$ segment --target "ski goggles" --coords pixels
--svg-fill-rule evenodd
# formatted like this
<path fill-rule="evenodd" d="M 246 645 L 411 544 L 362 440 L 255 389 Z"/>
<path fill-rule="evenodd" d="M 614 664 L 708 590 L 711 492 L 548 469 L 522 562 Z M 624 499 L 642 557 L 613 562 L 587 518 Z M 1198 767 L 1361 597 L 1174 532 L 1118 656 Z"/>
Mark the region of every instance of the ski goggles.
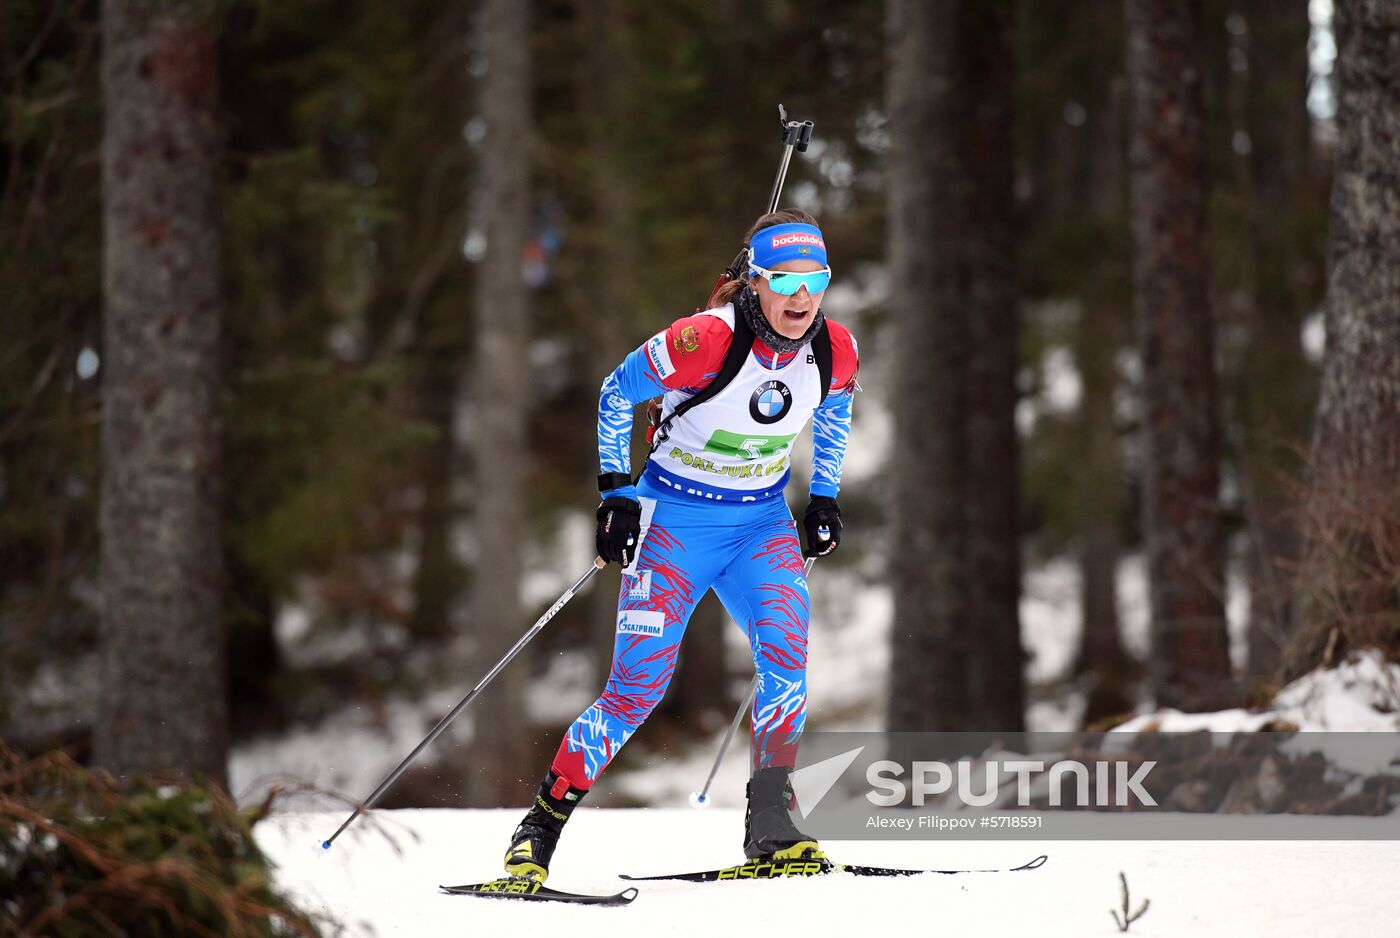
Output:
<path fill-rule="evenodd" d="M 755 274 L 768 281 L 770 289 L 777 294 L 788 296 L 795 294 L 804 285 L 810 294 L 817 294 L 826 290 L 831 280 L 831 271 L 830 266 L 816 271 L 803 272 L 779 271 L 762 268 L 751 262 L 749 268 L 751 275 Z"/>

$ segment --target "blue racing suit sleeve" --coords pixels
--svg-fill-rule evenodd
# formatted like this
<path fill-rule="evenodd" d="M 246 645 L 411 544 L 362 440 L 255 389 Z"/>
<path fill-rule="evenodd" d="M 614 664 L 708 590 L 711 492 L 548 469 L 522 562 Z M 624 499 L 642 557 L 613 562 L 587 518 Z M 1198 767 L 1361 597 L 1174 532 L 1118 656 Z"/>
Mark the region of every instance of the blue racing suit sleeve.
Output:
<path fill-rule="evenodd" d="M 647 360 L 645 343 L 628 355 L 623 361 L 603 382 L 600 392 L 598 424 L 598 441 L 600 465 L 603 473 L 631 473 L 630 450 L 635 405 L 665 393 L 666 389 Z M 618 496 L 637 499 L 635 485 L 628 484 L 602 493 L 603 498 Z"/>
<path fill-rule="evenodd" d="M 811 497 L 828 497 L 834 499 L 838 496 L 844 458 L 847 445 L 852 414 L 854 394 L 850 391 L 831 392 L 816 410 L 813 420 L 814 457 L 812 481 L 809 490 Z"/>

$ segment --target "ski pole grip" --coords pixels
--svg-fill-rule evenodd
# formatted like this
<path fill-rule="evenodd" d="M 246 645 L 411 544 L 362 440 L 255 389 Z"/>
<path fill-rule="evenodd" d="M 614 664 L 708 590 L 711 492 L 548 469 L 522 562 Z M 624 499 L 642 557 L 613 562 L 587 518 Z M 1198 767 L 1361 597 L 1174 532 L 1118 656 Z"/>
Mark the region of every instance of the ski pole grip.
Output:
<path fill-rule="evenodd" d="M 784 107 L 780 102 L 778 106 L 781 125 L 783 129 L 782 138 L 782 153 L 778 170 L 770 197 L 767 213 L 776 211 L 791 157 L 794 150 L 801 152 L 806 150 L 810 141 L 814 125 L 812 121 L 789 121 Z"/>
<path fill-rule="evenodd" d="M 799 152 L 806 152 L 814 127 L 813 121 L 809 120 L 803 121 L 789 120 L 784 106 L 780 102 L 778 106 L 780 122 L 782 128 L 781 145 L 794 148 Z"/>

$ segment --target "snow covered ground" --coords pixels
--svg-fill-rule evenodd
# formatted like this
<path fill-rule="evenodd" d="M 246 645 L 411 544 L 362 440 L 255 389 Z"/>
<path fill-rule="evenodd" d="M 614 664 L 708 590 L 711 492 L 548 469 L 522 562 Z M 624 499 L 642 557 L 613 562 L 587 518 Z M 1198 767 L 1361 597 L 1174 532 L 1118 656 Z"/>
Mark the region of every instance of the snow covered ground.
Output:
<path fill-rule="evenodd" d="M 441 895 L 437 885 L 480 881 L 498 876 L 499 857 L 520 812 L 500 810 L 405 810 L 376 813 L 371 824 L 359 821 L 326 853 L 315 845 L 344 820 L 341 814 L 283 814 L 260 823 L 257 841 L 279 866 L 278 883 L 308 909 L 337 919 L 351 936 L 569 935 L 573 938 L 593 936 L 866 935 L 1111 936 L 1119 933 L 1108 912 L 1120 905 L 1118 872 L 1126 873 L 1134 908 L 1146 897 L 1151 907 L 1128 933 L 1151 938 L 1190 936 L 1363 936 L 1373 938 L 1400 933 L 1400 890 L 1395 889 L 1400 843 L 1312 841 L 1242 842 L 980 841 L 828 843 L 831 852 L 848 862 L 919 867 L 1013 867 L 1043 853 L 1050 857 L 1041 869 L 1027 872 L 881 880 L 833 876 L 810 880 L 697 884 L 643 883 L 635 903 L 625 908 L 595 908 Z M 728 864 L 740 859 L 742 814 L 728 809 L 581 809 L 574 816 L 553 864 L 550 886 L 576 892 L 618 892 L 617 872 L 658 873 Z"/>
<path fill-rule="evenodd" d="M 812 935 L 841 935 L 877 929 L 998 935 L 1085 936 L 1118 934 L 1107 910 L 1119 907 L 1118 872 L 1127 874 L 1134 909 L 1146 897 L 1151 907 L 1130 933 L 1145 936 L 1386 936 L 1400 934 L 1400 829 L 1390 841 L 1109 841 L 870 841 L 826 843 L 833 855 L 849 862 L 924 868 L 1001 867 L 1019 865 L 1044 852 L 1051 858 L 1043 868 L 1031 872 L 883 880 L 830 877 L 806 881 L 707 884 L 649 883 L 628 909 L 586 908 L 440 895 L 435 886 L 491 879 L 521 810 L 443 810 L 381 811 L 353 826 L 328 852 L 317 845 L 343 821 L 345 812 L 281 814 L 263 821 L 255 831 L 259 842 L 279 868 L 277 880 L 303 907 L 339 921 L 345 935 L 489 935 L 565 931 L 576 938 L 596 935 L 726 935 L 776 927 Z M 656 873 L 726 865 L 741 858 L 743 746 L 735 746 L 712 788 L 714 807 L 704 811 L 680 807 L 704 778 L 714 749 L 701 747 L 684 757 L 648 758 L 635 770 L 609 778 L 612 785 L 657 807 L 642 809 L 580 808 L 554 861 L 551 886 L 578 892 L 618 892 L 617 872 Z M 1284 689 L 1267 712 L 1224 711 L 1213 714 L 1145 713 L 1122 729 L 1248 731 L 1270 720 L 1285 719 L 1305 729 L 1395 731 L 1400 668 L 1365 653 L 1335 669 L 1312 673 Z M 1379 824 L 1400 827 L 1400 815 L 1326 820 L 1359 835 Z M 1212 815 L 1161 815 L 1164 835 L 1177 836 Z M 1280 825 L 1294 825 L 1298 837 L 1313 819 L 1274 815 L 1256 818 L 1272 836 Z M 1356 771 L 1393 771 L 1393 766 L 1369 765 Z"/>

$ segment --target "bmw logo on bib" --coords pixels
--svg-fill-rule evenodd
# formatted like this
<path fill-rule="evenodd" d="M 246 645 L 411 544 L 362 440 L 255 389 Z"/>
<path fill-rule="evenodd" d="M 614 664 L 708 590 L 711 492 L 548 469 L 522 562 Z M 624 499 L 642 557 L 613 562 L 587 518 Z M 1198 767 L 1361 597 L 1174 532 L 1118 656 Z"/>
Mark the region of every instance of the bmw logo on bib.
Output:
<path fill-rule="evenodd" d="M 753 419 L 762 424 L 776 423 L 784 417 L 792 407 L 792 392 L 785 384 L 777 380 L 769 380 L 760 385 L 752 395 L 750 403 L 750 414 Z"/>

